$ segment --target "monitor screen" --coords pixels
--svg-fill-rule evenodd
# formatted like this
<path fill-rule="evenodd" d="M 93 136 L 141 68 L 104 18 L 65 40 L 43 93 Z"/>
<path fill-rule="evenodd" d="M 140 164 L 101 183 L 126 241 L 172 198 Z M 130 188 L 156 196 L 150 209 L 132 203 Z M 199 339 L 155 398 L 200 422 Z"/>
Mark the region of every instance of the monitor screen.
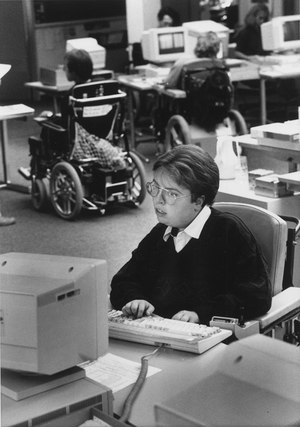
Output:
<path fill-rule="evenodd" d="M 155 63 L 164 63 L 173 62 L 186 53 L 186 49 L 187 45 L 186 40 L 186 30 L 182 27 L 170 27 L 168 28 L 154 28 L 143 32 L 142 39 L 142 47 L 144 59 Z"/>
<path fill-rule="evenodd" d="M 300 24 L 298 20 L 296 21 L 291 21 L 283 22 L 283 34 L 284 42 L 299 40 L 300 40 Z"/>
<path fill-rule="evenodd" d="M 108 337 L 107 314 L 108 305 L 107 290 L 107 266 L 104 260 L 59 256 L 17 253 L 0 254 L 0 301 L 1 323 L 1 367 L 10 370 L 32 374 L 53 375 L 66 370 L 88 360 L 94 360 L 108 351 Z"/>
<path fill-rule="evenodd" d="M 159 34 L 158 35 L 158 51 L 160 55 L 176 53 L 184 53 L 185 44 L 184 43 L 184 37 L 183 32 L 178 32 L 174 33 L 170 32 L 171 33 Z"/>

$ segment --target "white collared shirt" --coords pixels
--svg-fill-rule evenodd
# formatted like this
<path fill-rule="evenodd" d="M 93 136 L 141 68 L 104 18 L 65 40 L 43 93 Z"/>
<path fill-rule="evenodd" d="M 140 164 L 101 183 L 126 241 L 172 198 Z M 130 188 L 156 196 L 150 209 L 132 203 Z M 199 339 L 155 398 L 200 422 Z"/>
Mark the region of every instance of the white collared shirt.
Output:
<path fill-rule="evenodd" d="M 173 236 L 174 241 L 175 249 L 177 253 L 181 251 L 189 241 L 193 238 L 197 239 L 199 238 L 203 228 L 211 213 L 211 210 L 209 206 L 205 205 L 198 215 L 195 218 L 184 230 L 179 231 L 176 237 Z M 172 227 L 168 226 L 165 232 L 163 238 L 166 242 L 171 235 Z"/>

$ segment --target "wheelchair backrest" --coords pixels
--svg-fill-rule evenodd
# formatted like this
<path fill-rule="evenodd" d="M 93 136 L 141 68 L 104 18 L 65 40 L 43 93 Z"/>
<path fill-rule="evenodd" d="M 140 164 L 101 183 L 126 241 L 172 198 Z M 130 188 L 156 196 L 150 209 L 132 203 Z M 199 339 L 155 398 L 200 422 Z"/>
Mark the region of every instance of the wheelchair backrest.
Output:
<path fill-rule="evenodd" d="M 182 88 L 186 91 L 187 96 L 188 114 L 204 128 L 214 127 L 217 124 L 222 122 L 228 115 L 233 103 L 233 86 L 231 82 L 227 68 L 223 61 L 216 59 L 209 59 L 203 58 L 188 64 L 183 67 L 181 81 Z"/>
<path fill-rule="evenodd" d="M 124 117 L 124 100 L 126 96 L 125 92 L 121 91 L 119 82 L 112 80 L 106 81 L 98 81 L 77 85 L 73 89 L 70 99 L 71 105 L 73 109 L 75 122 L 77 122 L 90 133 L 102 138 L 112 140 L 115 133 L 120 134 Z"/>

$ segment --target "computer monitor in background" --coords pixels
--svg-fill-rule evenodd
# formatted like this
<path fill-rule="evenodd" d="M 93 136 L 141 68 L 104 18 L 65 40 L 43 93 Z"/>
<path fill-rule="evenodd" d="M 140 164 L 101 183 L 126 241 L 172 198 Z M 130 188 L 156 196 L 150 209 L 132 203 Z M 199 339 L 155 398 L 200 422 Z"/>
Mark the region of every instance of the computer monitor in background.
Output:
<path fill-rule="evenodd" d="M 264 50 L 275 51 L 285 51 L 289 50 L 294 51 L 300 49 L 300 15 L 288 15 L 286 16 L 276 17 L 269 21 L 261 25 L 262 43 Z"/>
<path fill-rule="evenodd" d="M 104 68 L 106 63 L 106 49 L 98 44 L 97 39 L 90 37 L 85 38 L 71 39 L 66 41 L 66 52 L 75 49 L 84 49 L 90 54 L 93 64 L 94 71 Z"/>
<path fill-rule="evenodd" d="M 1 363 L 2 373 L 2 392 L 14 398 L 13 392 L 9 381 L 22 383 L 28 380 L 28 389 L 32 388 L 35 395 L 34 387 L 30 383 L 31 379 L 36 379 L 35 373 L 46 377 L 47 389 L 51 389 L 51 378 L 56 378 L 59 372 L 64 379 L 64 372 L 83 362 L 95 360 L 108 351 L 108 331 L 107 314 L 108 308 L 107 285 L 107 266 L 105 260 L 59 256 L 19 253 L 0 254 L 0 301 L 1 323 Z M 16 370 L 18 375 L 12 375 Z"/>
<path fill-rule="evenodd" d="M 229 28 L 219 23 L 209 20 L 202 20 L 198 21 L 194 21 L 183 23 L 183 27 L 187 30 L 187 54 L 193 54 L 196 45 L 197 39 L 200 35 L 203 35 L 211 31 L 215 32 L 220 39 L 221 43 L 218 58 L 225 58 L 228 56 L 229 36 Z"/>
<path fill-rule="evenodd" d="M 187 43 L 187 31 L 182 27 L 169 27 L 165 28 L 153 28 L 143 32 L 142 37 L 142 50 L 144 59 L 150 62 L 161 64 L 176 61 L 181 56 L 186 53 Z"/>

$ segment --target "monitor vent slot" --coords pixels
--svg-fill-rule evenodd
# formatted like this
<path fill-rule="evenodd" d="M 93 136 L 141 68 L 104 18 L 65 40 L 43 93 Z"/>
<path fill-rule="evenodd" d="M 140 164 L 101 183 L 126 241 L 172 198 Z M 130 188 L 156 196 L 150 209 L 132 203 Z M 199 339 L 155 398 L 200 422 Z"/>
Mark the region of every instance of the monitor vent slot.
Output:
<path fill-rule="evenodd" d="M 66 415 L 66 408 L 61 408 L 61 409 L 48 413 L 39 417 L 34 418 L 32 421 L 32 426 L 37 426 L 43 423 L 48 422 L 55 419 L 63 416 Z"/>
<path fill-rule="evenodd" d="M 101 395 L 100 395 L 92 398 L 90 398 L 74 404 L 69 406 L 70 413 L 73 412 L 92 406 L 94 406 L 103 402 L 103 399 Z"/>

